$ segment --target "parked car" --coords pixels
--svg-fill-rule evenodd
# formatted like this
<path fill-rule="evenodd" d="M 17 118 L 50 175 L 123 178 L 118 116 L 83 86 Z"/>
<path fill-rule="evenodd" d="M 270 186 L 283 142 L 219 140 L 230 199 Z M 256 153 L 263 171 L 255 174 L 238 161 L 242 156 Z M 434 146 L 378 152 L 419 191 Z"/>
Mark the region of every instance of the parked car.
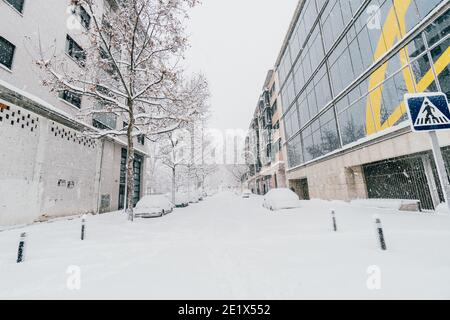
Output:
<path fill-rule="evenodd" d="M 161 217 L 166 214 L 173 212 L 174 204 L 170 201 L 169 201 L 165 195 L 147 195 L 142 198 L 137 204 L 134 210 L 135 217 L 140 218 L 144 218 Z"/>
<path fill-rule="evenodd" d="M 201 197 L 200 198 L 200 194 L 196 191 L 191 191 L 189 194 L 189 202 L 192 203 L 197 203 L 199 202 Z"/>
<path fill-rule="evenodd" d="M 247 189 L 244 189 L 242 193 L 242 198 L 250 198 L 251 194 L 252 194 L 251 190 Z"/>
<path fill-rule="evenodd" d="M 273 189 L 268 192 L 264 197 L 263 204 L 264 207 L 272 211 L 274 210 L 289 209 L 300 207 L 300 203 L 298 195 L 291 190 L 287 188 L 276 188 L 278 189 Z"/>
<path fill-rule="evenodd" d="M 186 207 L 189 205 L 189 198 L 187 193 L 183 192 L 177 192 L 175 195 L 175 204 L 177 208 L 181 208 Z"/>

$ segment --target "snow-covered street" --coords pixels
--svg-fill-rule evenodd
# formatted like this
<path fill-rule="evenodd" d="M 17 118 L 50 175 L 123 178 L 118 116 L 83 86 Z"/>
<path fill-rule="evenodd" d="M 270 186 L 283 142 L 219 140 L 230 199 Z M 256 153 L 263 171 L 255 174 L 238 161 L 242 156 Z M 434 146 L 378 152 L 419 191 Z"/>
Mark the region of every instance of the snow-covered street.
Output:
<path fill-rule="evenodd" d="M 91 299 L 95 298 L 152 299 L 259 299 L 366 298 L 371 299 L 390 298 L 450 298 L 450 217 L 446 215 L 429 215 L 350 206 L 342 202 L 311 201 L 302 203 L 302 208 L 277 212 L 271 212 L 261 207 L 262 197 L 242 198 L 230 193 L 221 193 L 202 202 L 174 212 L 160 219 L 138 219 L 133 223 L 127 222 L 125 216 L 118 213 L 89 217 L 87 225 L 87 241 L 80 241 L 80 220 L 59 221 L 0 232 L 0 298 L 12 299 L 21 298 Z M 384 226 L 388 251 L 382 252 L 379 248 L 372 216 L 375 212 L 379 214 Z M 25 262 L 20 265 L 15 263 L 20 232 L 28 232 Z M 336 210 L 339 232 L 333 233 L 330 213 L 331 208 Z M 80 270 L 80 290 L 70 290 L 75 271 Z M 380 271 L 381 290 L 370 285 Z"/>

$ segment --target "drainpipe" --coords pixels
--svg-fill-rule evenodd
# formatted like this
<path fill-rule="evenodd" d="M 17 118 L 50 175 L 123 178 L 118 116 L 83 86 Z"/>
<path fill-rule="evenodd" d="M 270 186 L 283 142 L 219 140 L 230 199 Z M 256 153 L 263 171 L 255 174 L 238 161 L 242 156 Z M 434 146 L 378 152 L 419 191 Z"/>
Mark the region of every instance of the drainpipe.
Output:
<path fill-rule="evenodd" d="M 101 182 L 103 167 L 102 169 L 103 164 L 104 148 L 105 144 L 105 140 L 103 139 L 102 138 L 101 149 L 100 164 L 99 169 L 98 188 L 97 187 L 98 192 L 97 199 L 97 214 L 101 213 L 100 212 L 101 194 Z"/>

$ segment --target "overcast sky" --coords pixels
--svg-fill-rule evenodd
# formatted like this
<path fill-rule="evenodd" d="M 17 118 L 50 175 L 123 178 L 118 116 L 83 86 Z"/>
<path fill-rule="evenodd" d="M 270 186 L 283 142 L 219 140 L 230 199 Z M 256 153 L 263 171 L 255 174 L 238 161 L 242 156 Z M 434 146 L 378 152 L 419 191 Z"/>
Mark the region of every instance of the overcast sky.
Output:
<path fill-rule="evenodd" d="M 191 47 L 187 54 L 187 62 L 191 70 L 195 72 L 202 71 L 209 80 L 212 96 L 211 102 L 212 108 L 212 117 L 209 127 L 223 129 L 248 128 L 254 110 L 268 70 L 274 65 L 298 0 L 202 0 L 202 4 L 191 10 L 191 19 L 188 23 L 188 32 L 190 36 Z"/>

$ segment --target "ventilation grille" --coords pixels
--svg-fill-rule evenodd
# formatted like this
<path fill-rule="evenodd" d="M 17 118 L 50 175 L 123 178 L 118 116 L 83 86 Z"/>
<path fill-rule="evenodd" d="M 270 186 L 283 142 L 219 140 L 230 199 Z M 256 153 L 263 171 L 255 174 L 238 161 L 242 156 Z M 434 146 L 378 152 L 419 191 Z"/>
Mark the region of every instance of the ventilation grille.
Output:
<path fill-rule="evenodd" d="M 36 115 L 21 108 L 14 106 L 10 106 L 0 103 L 0 126 L 5 128 L 12 127 L 25 130 L 35 135 L 39 134 L 39 116 Z M 56 122 L 51 122 L 49 135 L 56 139 L 60 139 L 68 143 L 71 143 L 85 147 L 94 149 L 97 147 L 97 143 L 95 139 L 83 135 L 79 132 L 68 128 Z"/>
<path fill-rule="evenodd" d="M 27 112 L 22 109 L 16 108 L 11 107 L 6 105 L 0 104 L 0 126 L 12 126 L 16 127 L 32 132 L 37 132 L 39 123 L 39 117 Z"/>
<path fill-rule="evenodd" d="M 52 121 L 50 129 L 50 134 L 57 138 L 61 138 L 63 140 L 90 148 L 95 149 L 97 146 L 95 139 L 90 138 L 83 135 L 76 131 L 71 130 L 66 127 Z"/>

